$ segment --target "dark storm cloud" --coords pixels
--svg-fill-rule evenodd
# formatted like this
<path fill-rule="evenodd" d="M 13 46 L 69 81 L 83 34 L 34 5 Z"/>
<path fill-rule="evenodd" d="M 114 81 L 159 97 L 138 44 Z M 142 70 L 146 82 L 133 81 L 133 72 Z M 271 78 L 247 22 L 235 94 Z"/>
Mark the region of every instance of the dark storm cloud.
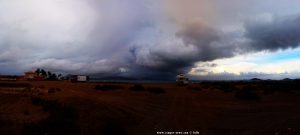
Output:
<path fill-rule="evenodd" d="M 132 47 L 130 51 L 134 58 L 133 64 L 138 67 L 136 71 L 144 71 L 148 72 L 151 71 L 151 74 L 157 74 L 163 76 L 174 76 L 174 74 L 185 73 L 189 71 L 191 67 L 193 67 L 196 62 L 203 61 L 209 61 L 221 58 L 230 57 L 234 55 L 235 51 L 235 45 L 230 44 L 226 44 L 227 40 L 222 32 L 200 21 L 195 21 L 193 22 L 184 24 L 181 29 L 176 32 L 173 38 L 167 39 L 162 40 L 168 40 L 168 43 L 163 42 L 153 46 L 149 47 L 142 45 L 136 47 Z"/>
<path fill-rule="evenodd" d="M 178 55 L 179 56 L 170 56 L 167 54 L 161 51 L 151 51 L 147 54 L 138 54 L 136 53 L 141 53 L 140 50 L 136 49 L 131 49 L 131 54 L 133 55 L 133 59 L 132 64 L 130 68 L 132 72 L 130 73 L 137 77 L 146 78 L 146 77 L 152 79 L 157 78 L 164 79 L 172 77 L 173 75 L 177 73 L 188 72 L 188 68 L 193 66 L 193 64 L 197 60 L 193 58 L 189 58 Z M 146 60 L 144 62 L 144 59 L 148 59 Z M 143 59 L 142 61 L 139 59 Z"/>
<path fill-rule="evenodd" d="M 184 24 L 181 29 L 178 30 L 175 35 L 176 39 L 183 42 L 174 42 L 170 45 L 160 45 L 148 48 L 143 46 L 139 48 L 132 49 L 131 52 L 136 59 L 142 59 L 142 62 L 135 61 L 134 65 L 138 67 L 138 71 L 147 72 L 151 71 L 151 74 L 161 74 L 172 75 L 180 73 L 184 73 L 190 70 L 196 62 L 201 62 L 210 61 L 218 59 L 232 57 L 236 55 L 250 53 L 250 52 L 271 51 L 276 51 L 280 49 L 297 48 L 300 44 L 300 18 L 298 14 L 297 16 L 277 17 L 271 20 L 260 20 L 256 21 L 248 20 L 244 25 L 245 33 L 240 37 L 230 36 L 229 33 L 225 33 L 217 29 L 213 26 L 210 26 L 200 21 L 196 21 Z M 176 51 L 171 49 L 172 47 L 176 48 Z"/>
<path fill-rule="evenodd" d="M 259 51 L 265 50 L 270 51 L 275 51 L 279 49 L 283 49 L 294 48 L 298 47 L 300 42 L 300 18 L 299 14 L 294 16 L 280 17 L 275 17 L 272 20 L 264 22 L 250 22 L 246 23 L 245 27 L 246 31 L 245 37 L 249 38 L 250 39 L 250 43 L 248 46 L 250 50 Z"/>
<path fill-rule="evenodd" d="M 177 36 L 183 40 L 186 45 L 191 45 L 196 47 L 198 51 L 198 54 L 196 59 L 199 61 L 209 61 L 214 60 L 220 58 L 229 57 L 233 56 L 235 49 L 233 45 L 226 43 L 225 39 L 223 39 L 224 37 L 224 33 L 223 33 L 219 30 L 217 30 L 211 26 L 205 24 L 199 21 L 189 23 L 184 26 L 177 34 Z"/>
<path fill-rule="evenodd" d="M 219 13 L 215 8 L 223 7 L 221 11 L 228 11 L 228 6 L 214 0 L 196 0 L 190 1 L 172 0 L 155 2 L 147 0 L 88 0 L 84 1 L 80 0 L 0 0 L 0 65 L 5 65 L 6 69 L 0 67 L 0 71 L 6 72 L 9 68 L 20 71 L 32 70 L 36 68 L 43 68 L 70 73 L 132 76 L 138 78 L 173 78 L 176 74 L 189 72 L 196 62 L 202 62 L 231 57 L 244 53 L 268 50 L 275 51 L 279 49 L 294 48 L 299 45 L 300 30 L 297 26 L 300 22 L 299 16 L 278 17 L 271 21 L 258 22 L 252 21 L 245 22 L 244 30 L 233 33 L 221 30 L 224 20 L 237 20 L 231 13 L 243 9 L 242 5 L 237 9 L 233 8 L 227 13 Z M 231 3 L 237 3 L 237 0 L 231 0 Z"/>

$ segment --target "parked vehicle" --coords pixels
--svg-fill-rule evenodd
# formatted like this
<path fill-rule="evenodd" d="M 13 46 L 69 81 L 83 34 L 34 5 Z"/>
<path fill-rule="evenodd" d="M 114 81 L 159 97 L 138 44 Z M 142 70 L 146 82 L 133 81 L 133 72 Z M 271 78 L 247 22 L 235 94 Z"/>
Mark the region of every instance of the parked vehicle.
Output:
<path fill-rule="evenodd" d="M 185 75 L 181 74 L 179 75 L 177 75 L 176 78 L 176 84 L 179 85 L 188 85 L 189 84 L 189 80 Z"/>
<path fill-rule="evenodd" d="M 71 80 L 70 81 L 75 83 L 76 82 L 87 82 L 89 80 L 89 76 L 81 75 L 67 75 L 65 79 L 67 80 Z"/>

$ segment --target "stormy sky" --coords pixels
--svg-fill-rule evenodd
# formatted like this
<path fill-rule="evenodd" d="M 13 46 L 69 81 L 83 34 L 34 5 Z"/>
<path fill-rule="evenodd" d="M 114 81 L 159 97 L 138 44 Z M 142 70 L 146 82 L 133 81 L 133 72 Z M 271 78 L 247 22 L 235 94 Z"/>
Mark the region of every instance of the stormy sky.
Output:
<path fill-rule="evenodd" d="M 121 76 L 146 79 L 151 78 L 161 79 L 168 78 L 174 78 L 175 74 L 184 73 L 194 78 L 205 79 L 242 79 L 254 77 L 277 79 L 288 77 L 293 78 L 300 78 L 300 9 L 296 6 L 300 4 L 299 0 L 225 0 L 107 0 L 0 0 L 0 74 L 21 74 L 25 71 L 43 68 L 51 71 L 75 74 L 84 74 L 100 76 Z"/>

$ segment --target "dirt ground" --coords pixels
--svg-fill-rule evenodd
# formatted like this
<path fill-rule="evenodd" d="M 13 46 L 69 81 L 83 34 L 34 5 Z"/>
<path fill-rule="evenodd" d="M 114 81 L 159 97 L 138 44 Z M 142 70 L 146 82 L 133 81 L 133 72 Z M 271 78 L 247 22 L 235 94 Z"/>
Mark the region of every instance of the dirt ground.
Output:
<path fill-rule="evenodd" d="M 221 87 L 215 88 L 214 86 L 199 84 L 190 84 L 190 86 L 178 86 L 174 84 L 160 83 L 162 84 L 149 84 L 151 83 L 139 84 L 146 90 L 129 90 L 135 84 L 131 83 L 74 83 L 59 81 L 26 81 L 22 82 L 9 82 L 12 83 L 24 83 L 31 84 L 30 88 L 25 88 L 21 90 L 16 89 L 0 88 L 0 134 L 75 134 L 90 135 L 113 134 L 145 135 L 160 134 L 189 134 L 212 135 L 300 135 L 300 90 L 296 91 L 282 92 L 273 92 L 270 94 L 265 94 L 262 90 L 257 90 L 257 98 L 243 100 L 237 96 L 235 91 L 223 91 Z M 98 90 L 94 89 L 96 85 L 107 86 L 120 86 L 120 88 L 103 90 Z M 162 92 L 149 91 L 152 88 L 159 88 Z M 62 125 L 56 124 L 57 123 L 62 123 Z"/>

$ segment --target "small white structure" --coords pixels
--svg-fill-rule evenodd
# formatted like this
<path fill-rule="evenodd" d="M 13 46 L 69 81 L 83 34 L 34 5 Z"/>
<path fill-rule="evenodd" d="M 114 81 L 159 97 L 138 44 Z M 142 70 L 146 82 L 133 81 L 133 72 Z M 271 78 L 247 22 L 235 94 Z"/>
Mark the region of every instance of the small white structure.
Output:
<path fill-rule="evenodd" d="M 185 75 L 181 74 L 180 74 L 176 76 L 176 84 L 179 85 L 188 85 L 189 84 L 189 80 Z"/>
<path fill-rule="evenodd" d="M 89 77 L 84 75 L 67 75 L 65 79 L 70 80 L 70 81 L 75 83 L 76 82 L 87 82 L 89 79 Z"/>
<path fill-rule="evenodd" d="M 84 82 L 88 81 L 88 77 L 83 75 L 78 75 L 77 78 L 77 82 Z"/>

